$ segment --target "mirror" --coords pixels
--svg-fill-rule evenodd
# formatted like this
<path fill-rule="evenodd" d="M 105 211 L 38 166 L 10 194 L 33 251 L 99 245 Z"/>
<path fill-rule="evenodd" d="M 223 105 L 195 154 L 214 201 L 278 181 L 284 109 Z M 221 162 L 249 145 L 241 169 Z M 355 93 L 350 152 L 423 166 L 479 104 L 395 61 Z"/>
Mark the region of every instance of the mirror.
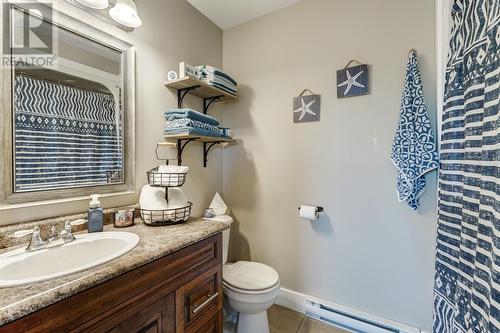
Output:
<path fill-rule="evenodd" d="M 14 68 L 14 122 L 13 134 L 15 171 L 14 176 L 14 192 L 37 191 L 60 188 L 103 185 L 123 183 L 123 113 L 121 99 L 123 79 L 121 75 L 121 52 L 63 28 L 55 26 L 53 30 L 47 27 L 46 31 L 53 32 L 58 36 L 57 45 L 57 63 L 49 68 L 31 65 Z M 29 14 L 19 10 L 14 10 L 14 31 L 18 31 L 15 26 L 21 25 Z"/>
<path fill-rule="evenodd" d="M 80 29 L 69 28 L 44 19 L 23 8 L 12 6 L 10 11 L 11 45 L 21 45 L 25 40 L 22 31 L 28 20 L 32 26 L 37 26 L 36 36 L 43 43 L 52 43 L 54 57 L 32 63 L 18 62 L 12 66 L 11 93 L 12 173 L 11 194 L 45 192 L 50 190 L 81 189 L 99 193 L 95 188 L 102 188 L 104 192 L 130 188 L 127 182 L 131 156 L 126 155 L 127 136 L 133 129 L 132 105 L 133 83 L 130 71 L 133 55 L 131 46 L 105 35 L 104 42 L 100 40 L 98 32 L 87 27 L 85 31 L 93 31 L 92 35 L 80 33 Z M 37 47 L 24 46 L 23 53 L 48 56 Z M 71 20 L 73 24 L 84 24 Z M 87 194 L 79 191 L 71 193 Z"/>

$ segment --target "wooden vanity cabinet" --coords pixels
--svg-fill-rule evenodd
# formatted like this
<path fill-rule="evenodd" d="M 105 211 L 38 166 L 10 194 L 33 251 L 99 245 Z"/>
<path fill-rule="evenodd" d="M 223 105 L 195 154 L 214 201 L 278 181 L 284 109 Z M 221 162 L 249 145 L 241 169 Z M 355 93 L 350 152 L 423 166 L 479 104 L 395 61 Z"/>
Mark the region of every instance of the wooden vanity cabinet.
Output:
<path fill-rule="evenodd" d="M 222 241 L 221 234 L 214 236 L 119 276 L 19 319 L 0 328 L 0 333 L 9 332 L 85 332 L 141 333 L 221 333 L 223 329 L 222 307 L 223 303 L 222 276 Z"/>

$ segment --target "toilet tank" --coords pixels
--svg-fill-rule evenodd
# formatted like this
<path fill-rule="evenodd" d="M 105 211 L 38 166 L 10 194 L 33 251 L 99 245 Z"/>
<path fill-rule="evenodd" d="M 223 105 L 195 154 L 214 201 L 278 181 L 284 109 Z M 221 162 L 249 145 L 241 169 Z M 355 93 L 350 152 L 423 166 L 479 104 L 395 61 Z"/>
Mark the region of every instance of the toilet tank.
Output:
<path fill-rule="evenodd" d="M 230 229 L 225 229 L 222 234 L 223 246 L 222 250 L 223 252 L 223 259 L 222 263 L 223 265 L 227 263 L 228 252 L 229 246 L 230 233 Z"/>
<path fill-rule="evenodd" d="M 222 234 L 223 245 L 222 249 L 223 255 L 223 264 L 226 264 L 227 262 L 228 253 L 230 236 L 230 227 L 233 222 L 233 220 L 230 216 L 226 215 L 221 215 L 215 217 L 209 220 L 212 220 L 220 222 L 227 224 L 229 228 L 223 231 Z"/>

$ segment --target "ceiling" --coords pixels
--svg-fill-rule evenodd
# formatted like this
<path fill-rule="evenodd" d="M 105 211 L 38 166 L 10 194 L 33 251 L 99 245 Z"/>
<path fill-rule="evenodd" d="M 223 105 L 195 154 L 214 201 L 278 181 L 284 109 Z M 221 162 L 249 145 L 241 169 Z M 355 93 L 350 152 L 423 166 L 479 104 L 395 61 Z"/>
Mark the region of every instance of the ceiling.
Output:
<path fill-rule="evenodd" d="M 300 1 L 301 0 L 186 0 L 190 3 L 219 27 L 224 30 L 267 14 Z"/>

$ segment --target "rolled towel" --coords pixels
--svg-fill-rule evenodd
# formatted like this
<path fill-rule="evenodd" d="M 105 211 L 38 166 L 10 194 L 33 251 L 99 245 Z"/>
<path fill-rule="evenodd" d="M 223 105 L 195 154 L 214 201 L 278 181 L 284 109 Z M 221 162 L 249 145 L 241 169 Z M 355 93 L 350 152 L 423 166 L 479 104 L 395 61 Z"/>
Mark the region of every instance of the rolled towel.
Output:
<path fill-rule="evenodd" d="M 179 188 L 168 188 L 169 194 L 168 209 L 176 209 L 185 207 L 188 205 L 188 201 L 183 191 Z M 185 216 L 179 212 L 176 215 L 175 211 L 171 211 L 163 213 L 163 219 L 175 222 L 179 222 L 183 220 Z"/>
<path fill-rule="evenodd" d="M 169 197 L 168 208 L 171 209 L 186 207 L 188 205 L 188 201 L 187 198 L 181 188 L 170 188 L 168 189 L 169 193 Z"/>
<path fill-rule="evenodd" d="M 149 185 L 144 185 L 141 191 L 139 202 L 140 204 L 140 208 L 152 212 L 143 213 L 143 217 L 146 222 L 150 223 L 168 221 L 168 220 L 178 222 L 183 220 L 184 216 L 180 215 L 176 216 L 175 212 L 169 212 L 168 209 L 175 209 L 185 207 L 189 204 L 183 191 L 179 188 L 168 188 L 169 198 L 168 204 L 165 198 L 165 189 L 160 187 L 153 187 Z"/>
<path fill-rule="evenodd" d="M 143 185 L 141 192 L 139 202 L 141 209 L 152 210 L 164 210 L 168 209 L 168 204 L 165 198 L 165 192 L 163 188 L 159 187 L 155 187 L 148 185 Z"/>

